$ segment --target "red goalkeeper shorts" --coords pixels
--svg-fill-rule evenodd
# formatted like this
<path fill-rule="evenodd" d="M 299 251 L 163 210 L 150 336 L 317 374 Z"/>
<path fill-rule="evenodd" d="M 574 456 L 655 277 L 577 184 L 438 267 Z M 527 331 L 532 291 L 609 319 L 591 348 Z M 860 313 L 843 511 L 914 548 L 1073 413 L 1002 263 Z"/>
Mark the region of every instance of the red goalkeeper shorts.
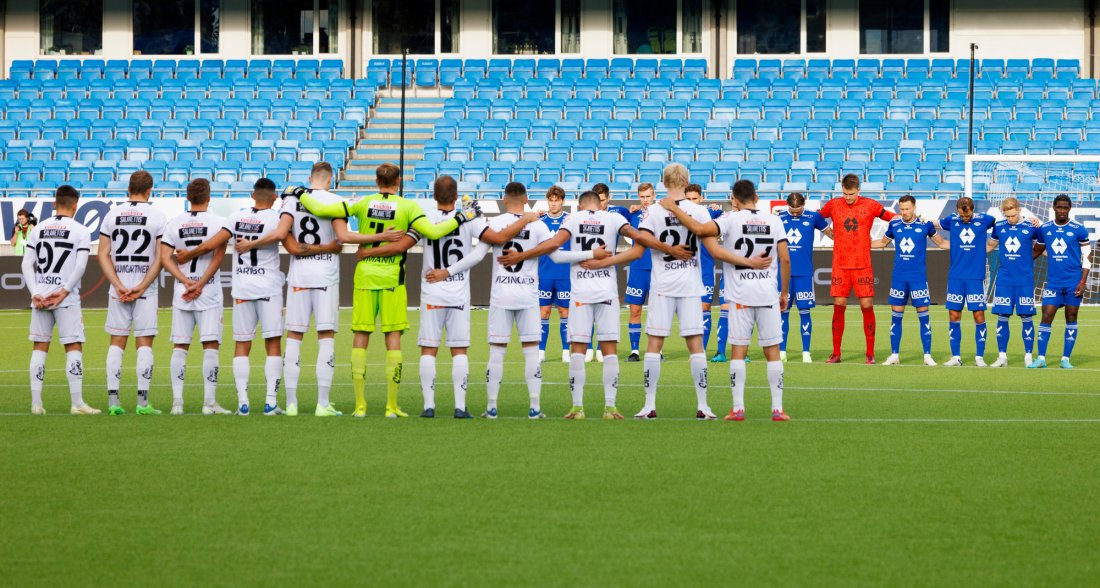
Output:
<path fill-rule="evenodd" d="M 872 267 L 857 269 L 847 269 L 833 268 L 830 294 L 834 297 L 848 297 L 853 288 L 857 298 L 873 297 L 875 280 Z"/>

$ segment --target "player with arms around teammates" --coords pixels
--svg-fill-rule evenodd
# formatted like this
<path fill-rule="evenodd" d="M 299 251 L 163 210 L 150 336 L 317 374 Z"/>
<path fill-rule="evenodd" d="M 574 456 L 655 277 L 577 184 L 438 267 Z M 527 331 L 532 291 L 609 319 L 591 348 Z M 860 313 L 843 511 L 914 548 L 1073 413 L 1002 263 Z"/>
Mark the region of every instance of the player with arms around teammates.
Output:
<path fill-rule="evenodd" d="M 986 249 L 987 253 L 997 248 L 999 257 L 992 311 L 997 317 L 996 336 L 998 348 L 998 359 L 990 366 L 995 368 L 1008 366 L 1007 350 L 1010 336 L 1010 318 L 1014 312 L 1020 317 L 1025 366 L 1031 364 L 1035 338 L 1033 319 L 1035 312 L 1034 258 L 1039 254 L 1035 248 L 1040 232 L 1037 221 L 1024 219 L 1017 199 L 1009 196 L 1000 206 L 1004 219 L 995 223 Z"/>
<path fill-rule="evenodd" d="M 70 413 L 76 415 L 94 415 L 102 412 L 87 405 L 82 396 L 83 372 L 82 350 L 85 337 L 80 300 L 80 284 L 87 265 L 90 248 L 90 234 L 86 227 L 74 220 L 79 198 L 77 189 L 65 184 L 55 191 L 54 216 L 45 219 L 30 231 L 26 239 L 22 262 L 23 279 L 31 296 L 32 304 L 29 339 L 33 343 L 29 368 L 33 415 L 46 415 L 42 397 L 46 369 L 45 364 L 55 324 L 58 332 L 58 339 L 66 353 L 66 376 L 68 381 L 71 401 Z"/>
<path fill-rule="evenodd" d="M 351 357 L 352 380 L 356 403 L 354 417 L 366 417 L 365 383 L 368 341 L 380 320 L 386 348 L 387 418 L 408 417 L 397 404 L 402 371 L 401 334 L 408 328 L 405 251 L 395 255 L 367 257 L 356 264 L 352 320 L 353 346 Z M 378 193 L 349 201 L 340 200 L 326 202 L 301 189 L 294 191 L 307 211 L 321 218 L 357 218 L 359 231 L 362 235 L 383 233 L 391 229 L 403 232 L 412 231 L 413 242 L 419 238 L 440 239 L 453 231 L 461 224 L 481 216 L 476 204 L 468 210 L 461 210 L 454 217 L 437 224 L 432 224 L 419 205 L 398 195 L 401 184 L 401 171 L 396 165 L 384 163 L 375 170 Z M 381 243 L 372 243 L 361 247 L 378 247 Z"/>
<path fill-rule="evenodd" d="M 784 224 L 790 260 L 790 291 L 792 302 L 782 313 L 783 340 L 780 346 L 781 360 L 786 361 L 786 352 L 789 329 L 789 316 L 792 306 L 798 309 L 802 347 L 802 363 L 813 363 L 810 348 L 813 328 L 811 311 L 816 305 L 813 280 L 814 271 L 813 262 L 813 255 L 815 231 L 823 231 L 828 227 L 828 223 L 818 212 L 805 210 L 805 196 L 797 192 L 793 192 L 786 197 L 787 209 L 779 213 L 778 217 Z"/>
<path fill-rule="evenodd" d="M 929 312 L 930 300 L 927 276 L 927 240 L 932 240 L 939 248 L 947 249 L 950 245 L 937 232 L 932 222 L 919 219 L 916 214 L 916 199 L 908 194 L 900 197 L 898 206 L 901 216 L 891 220 L 884 237 L 872 243 L 872 247 L 886 248 L 893 242 L 895 246 L 894 265 L 889 297 L 892 313 L 890 333 L 891 353 L 883 365 L 900 365 L 899 349 L 902 337 L 905 306 L 910 301 L 917 312 L 925 366 L 937 365 L 931 354 L 932 333 Z"/>
<path fill-rule="evenodd" d="M 219 368 L 219 348 L 221 343 L 224 304 L 220 273 L 220 269 L 225 253 L 223 246 L 180 265 L 173 258 L 174 250 L 197 246 L 221 231 L 226 220 L 208 211 L 210 199 L 210 182 L 205 179 L 195 179 L 188 184 L 185 194 L 191 210 L 170 220 L 162 238 L 160 255 L 164 267 L 176 280 L 173 292 L 171 340 L 174 346 L 170 362 L 173 399 L 171 415 L 183 415 L 184 401 L 183 396 L 187 357 L 196 327 L 203 350 L 202 367 L 204 394 L 202 413 L 206 415 L 231 413 L 217 403 L 216 396 Z"/>
<path fill-rule="evenodd" d="M 153 343 L 158 328 L 158 278 L 162 265 L 159 253 L 159 245 L 167 221 L 165 215 L 149 202 L 153 186 L 153 178 L 148 172 L 138 171 L 131 175 L 128 187 L 129 201 L 112 208 L 105 216 L 101 225 L 97 258 L 105 277 L 110 283 L 109 299 L 105 330 L 111 337 L 106 359 L 106 374 L 110 415 L 124 415 L 119 398 L 119 391 L 124 350 L 132 330 L 137 350 L 137 415 L 160 415 L 160 411 L 151 406 L 148 401 L 154 365 Z"/>
<path fill-rule="evenodd" d="M 989 232 L 995 221 L 991 215 L 974 213 L 974 201 L 968 197 L 961 197 L 957 203 L 957 212 L 937 222 L 937 228 L 950 233 L 950 262 L 945 306 L 949 313 L 949 340 L 952 357 L 943 365 L 953 367 L 962 365 L 960 352 L 961 344 L 961 315 L 964 305 L 973 313 L 975 325 L 975 342 L 976 346 L 975 363 L 976 367 L 986 367 L 984 356 L 987 329 L 985 322 L 986 298 L 984 284 L 987 266 L 986 253 Z"/>
<path fill-rule="evenodd" d="M 1054 219 L 1042 224 L 1035 248 L 1035 256 L 1045 251 L 1048 259 L 1047 268 L 1047 279 L 1043 289 L 1042 318 L 1038 333 L 1038 356 L 1027 368 L 1046 368 L 1045 356 L 1051 332 L 1051 325 L 1059 308 L 1065 308 L 1065 321 L 1064 346 L 1060 367 L 1064 369 L 1073 369 L 1070 359 L 1078 334 L 1077 316 L 1086 288 L 1088 275 L 1091 268 L 1091 246 L 1088 230 L 1081 224 L 1070 218 L 1072 204 L 1068 195 L 1060 194 L 1053 201 Z"/>

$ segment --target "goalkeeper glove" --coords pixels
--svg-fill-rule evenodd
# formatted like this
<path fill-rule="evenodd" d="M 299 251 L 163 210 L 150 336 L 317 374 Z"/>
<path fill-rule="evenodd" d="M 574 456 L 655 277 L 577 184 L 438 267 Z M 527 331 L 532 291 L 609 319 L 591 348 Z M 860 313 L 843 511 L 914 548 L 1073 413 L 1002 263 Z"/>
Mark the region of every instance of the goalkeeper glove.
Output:
<path fill-rule="evenodd" d="M 455 216 L 456 220 L 460 226 L 465 223 L 473 220 L 479 217 L 483 214 L 479 204 L 468 195 L 464 195 L 460 200 L 460 206 Z"/>
<path fill-rule="evenodd" d="M 281 198 L 284 198 L 290 196 L 298 198 L 307 193 L 309 193 L 307 189 L 301 186 L 289 186 L 281 193 Z"/>

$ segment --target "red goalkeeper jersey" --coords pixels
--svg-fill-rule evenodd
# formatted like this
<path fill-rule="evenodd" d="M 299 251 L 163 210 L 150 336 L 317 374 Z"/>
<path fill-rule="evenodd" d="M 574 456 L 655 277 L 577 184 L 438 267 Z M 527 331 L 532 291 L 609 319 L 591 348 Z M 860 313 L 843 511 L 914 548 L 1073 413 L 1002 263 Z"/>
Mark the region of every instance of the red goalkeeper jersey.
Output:
<path fill-rule="evenodd" d="M 862 269 L 871 267 L 870 249 L 871 241 L 870 233 L 875 217 L 889 221 L 897 215 L 889 211 L 876 201 L 858 196 L 854 204 L 848 204 L 844 198 L 833 198 L 823 206 L 819 212 L 823 217 L 832 221 L 833 225 L 834 240 L 832 265 L 834 269 Z"/>

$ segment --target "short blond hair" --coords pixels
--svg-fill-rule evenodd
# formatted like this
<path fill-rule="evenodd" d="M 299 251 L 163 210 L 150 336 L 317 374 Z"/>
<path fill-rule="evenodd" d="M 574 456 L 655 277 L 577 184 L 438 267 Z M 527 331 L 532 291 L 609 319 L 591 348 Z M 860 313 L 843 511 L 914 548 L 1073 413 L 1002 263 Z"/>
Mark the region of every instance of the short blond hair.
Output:
<path fill-rule="evenodd" d="M 677 189 L 683 190 L 690 182 L 690 176 L 686 166 L 680 163 L 673 163 L 668 165 L 663 169 L 662 176 L 662 182 L 666 188 Z"/>
<path fill-rule="evenodd" d="M 646 182 L 638 184 L 637 191 L 639 195 L 644 192 L 649 191 L 653 191 L 654 187 L 652 183 Z"/>
<path fill-rule="evenodd" d="M 1017 209 L 1020 208 L 1019 202 L 1017 198 L 1013 197 L 1008 197 L 1000 204 L 1000 210 L 1004 211 L 1015 208 Z"/>

